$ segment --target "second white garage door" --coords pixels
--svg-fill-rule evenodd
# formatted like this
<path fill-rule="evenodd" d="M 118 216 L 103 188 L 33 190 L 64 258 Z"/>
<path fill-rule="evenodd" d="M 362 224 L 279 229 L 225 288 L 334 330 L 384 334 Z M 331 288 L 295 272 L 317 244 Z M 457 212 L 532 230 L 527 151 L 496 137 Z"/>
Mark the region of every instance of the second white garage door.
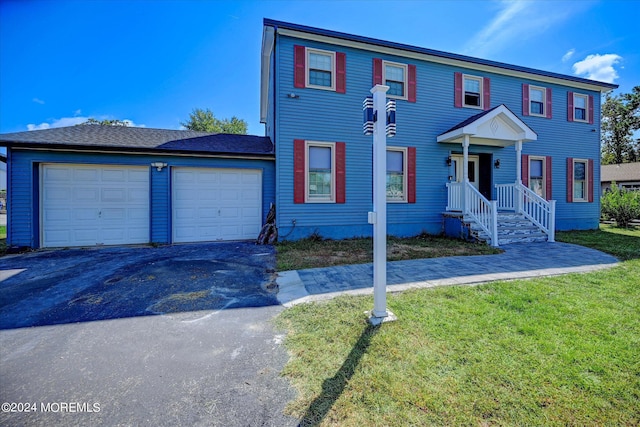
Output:
<path fill-rule="evenodd" d="M 176 167 L 172 169 L 172 206 L 173 242 L 190 242 L 224 240 L 240 240 L 257 238 L 261 227 L 262 217 L 262 175 L 261 170 L 221 169 Z"/>

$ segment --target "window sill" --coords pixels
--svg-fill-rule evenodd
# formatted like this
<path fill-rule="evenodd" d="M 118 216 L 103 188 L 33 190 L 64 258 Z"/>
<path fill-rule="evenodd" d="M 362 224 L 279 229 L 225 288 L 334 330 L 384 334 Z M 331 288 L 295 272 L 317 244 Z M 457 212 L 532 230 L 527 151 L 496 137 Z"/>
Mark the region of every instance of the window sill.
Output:
<path fill-rule="evenodd" d="M 336 92 L 336 91 L 335 87 L 318 86 L 314 85 L 306 85 L 305 88 L 313 89 L 317 89 L 327 91 Z"/>

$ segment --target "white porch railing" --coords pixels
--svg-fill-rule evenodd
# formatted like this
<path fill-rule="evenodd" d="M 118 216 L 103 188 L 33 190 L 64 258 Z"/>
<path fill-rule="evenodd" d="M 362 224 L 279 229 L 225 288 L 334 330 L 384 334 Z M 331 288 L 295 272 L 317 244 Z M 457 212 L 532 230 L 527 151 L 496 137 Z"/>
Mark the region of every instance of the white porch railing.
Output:
<path fill-rule="evenodd" d="M 516 199 L 514 196 L 515 184 L 495 184 L 496 192 L 496 198 L 498 209 L 506 211 L 515 211 L 516 209 L 515 202 L 516 204 Z"/>
<path fill-rule="evenodd" d="M 450 182 L 446 184 L 448 196 L 446 211 L 462 211 L 462 183 L 456 182 Z"/>
<path fill-rule="evenodd" d="M 471 218 L 483 229 L 490 239 L 491 245 L 497 247 L 498 243 L 497 218 L 497 202 L 488 200 L 471 184 L 467 183 L 465 191 L 466 197 L 465 209 L 463 213 Z"/>
<path fill-rule="evenodd" d="M 548 242 L 555 242 L 555 212 L 556 200 L 547 201 L 528 188 L 521 184 L 514 184 L 515 190 L 518 196 L 519 211 L 536 225 L 548 236 Z"/>

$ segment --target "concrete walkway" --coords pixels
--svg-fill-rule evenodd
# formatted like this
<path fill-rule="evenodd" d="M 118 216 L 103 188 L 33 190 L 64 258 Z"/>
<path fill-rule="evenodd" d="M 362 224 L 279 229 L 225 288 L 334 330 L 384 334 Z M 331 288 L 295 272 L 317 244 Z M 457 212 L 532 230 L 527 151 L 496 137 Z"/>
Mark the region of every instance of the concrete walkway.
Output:
<path fill-rule="evenodd" d="M 398 292 L 410 289 L 463 284 L 469 285 L 499 280 L 519 279 L 587 272 L 615 266 L 619 262 L 615 257 L 590 248 L 564 243 L 545 243 L 520 243 L 501 246 L 505 253 L 494 255 L 465 256 L 389 262 L 387 266 L 387 288 L 389 292 Z M 356 295 L 373 294 L 373 264 L 363 264 L 280 272 L 277 281 L 279 286 L 278 301 L 287 307 L 300 303 L 332 298 L 341 294 L 352 294 Z"/>

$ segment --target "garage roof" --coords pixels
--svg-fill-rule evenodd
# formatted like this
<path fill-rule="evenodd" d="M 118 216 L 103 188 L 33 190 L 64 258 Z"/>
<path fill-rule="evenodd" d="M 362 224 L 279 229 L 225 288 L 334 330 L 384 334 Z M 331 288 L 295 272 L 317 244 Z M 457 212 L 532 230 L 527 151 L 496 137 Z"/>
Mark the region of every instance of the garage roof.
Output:
<path fill-rule="evenodd" d="M 117 126 L 93 125 L 78 125 L 66 127 L 11 133 L 0 134 L 0 146 L 40 148 L 71 148 L 92 151 L 96 150 L 148 152 L 197 153 L 216 154 L 247 155 L 274 156 L 274 148 L 270 138 L 250 135 L 226 134 L 199 132 L 187 130 L 175 130 Z"/>

